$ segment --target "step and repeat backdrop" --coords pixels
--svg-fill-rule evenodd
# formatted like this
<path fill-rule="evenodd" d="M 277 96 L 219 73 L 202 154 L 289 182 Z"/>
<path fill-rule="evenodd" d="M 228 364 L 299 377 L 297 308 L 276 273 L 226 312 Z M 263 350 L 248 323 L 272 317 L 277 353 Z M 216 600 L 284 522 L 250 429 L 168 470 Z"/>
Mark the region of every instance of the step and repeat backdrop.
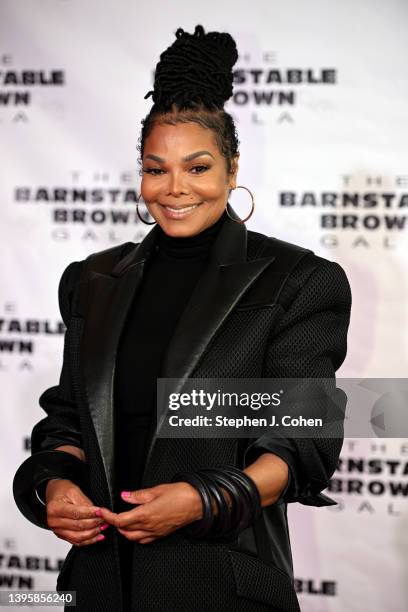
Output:
<path fill-rule="evenodd" d="M 373 394 L 377 378 L 405 378 L 408 364 L 407 305 L 408 279 L 408 78 L 406 70 L 408 6 L 405 0 L 283 1 L 272 0 L 194 3 L 184 0 L 145 3 L 86 0 L 2 0 L 0 7 L 0 243 L 1 247 L 0 372 L 2 405 L 1 450 L 2 456 L 0 550 L 0 588 L 55 589 L 56 575 L 70 545 L 25 520 L 13 502 L 11 484 L 16 468 L 28 455 L 32 425 L 45 416 L 37 401 L 45 389 L 58 383 L 62 359 L 64 326 L 58 309 L 57 290 L 61 273 L 70 261 L 84 259 L 89 253 L 128 241 L 139 242 L 151 228 L 138 221 L 135 204 L 140 182 L 137 145 L 142 121 L 152 103 L 143 96 L 152 88 L 154 68 L 161 52 L 172 43 L 178 26 L 192 32 L 199 22 L 208 30 L 229 31 L 236 39 L 240 55 L 235 67 L 234 94 L 226 107 L 236 120 L 241 146 L 239 181 L 254 193 L 256 208 L 247 228 L 302 245 L 345 267 L 354 295 L 347 357 L 337 376 L 368 380 Z M 373 430 L 372 438 L 346 438 L 340 462 L 326 493 L 339 503 L 322 509 L 293 504 L 288 507 L 297 591 L 303 612 L 401 612 L 408 609 L 408 438 L 384 438 Z M 229 200 L 239 215 L 246 216 L 251 204 L 244 189 L 235 191 Z"/>

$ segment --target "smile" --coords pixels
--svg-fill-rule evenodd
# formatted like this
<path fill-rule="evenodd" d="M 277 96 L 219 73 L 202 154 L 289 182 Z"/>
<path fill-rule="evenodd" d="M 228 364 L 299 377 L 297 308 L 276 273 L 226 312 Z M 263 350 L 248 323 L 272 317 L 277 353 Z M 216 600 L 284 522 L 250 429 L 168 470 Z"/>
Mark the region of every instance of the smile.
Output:
<path fill-rule="evenodd" d="M 195 209 L 202 203 L 196 203 L 196 204 L 178 207 L 174 207 L 167 205 L 159 204 L 164 210 L 166 216 L 170 218 L 179 218 L 184 217 L 191 213 Z"/>

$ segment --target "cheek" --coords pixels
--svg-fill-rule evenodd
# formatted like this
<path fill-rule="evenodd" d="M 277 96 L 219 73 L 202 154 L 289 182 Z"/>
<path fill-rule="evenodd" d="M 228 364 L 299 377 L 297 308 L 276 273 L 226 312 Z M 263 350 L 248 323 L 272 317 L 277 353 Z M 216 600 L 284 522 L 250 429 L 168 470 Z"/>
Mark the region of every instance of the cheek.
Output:
<path fill-rule="evenodd" d="M 208 177 L 208 179 L 203 179 L 195 184 L 195 192 L 200 195 L 201 195 L 203 199 L 211 200 L 215 200 L 225 196 L 226 191 L 228 190 L 228 186 L 223 179 L 216 177 Z"/>
<path fill-rule="evenodd" d="M 160 192 L 159 185 L 159 181 L 152 181 L 150 177 L 143 177 L 141 182 L 140 189 L 142 196 L 143 200 L 147 202 L 153 200 L 157 197 Z"/>

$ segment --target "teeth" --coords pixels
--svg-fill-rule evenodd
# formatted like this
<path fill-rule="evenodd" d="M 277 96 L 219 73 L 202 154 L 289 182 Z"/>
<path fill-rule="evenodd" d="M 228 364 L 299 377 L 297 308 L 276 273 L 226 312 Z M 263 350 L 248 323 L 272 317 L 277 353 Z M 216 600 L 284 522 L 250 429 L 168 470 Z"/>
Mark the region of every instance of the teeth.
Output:
<path fill-rule="evenodd" d="M 188 211 L 192 210 L 198 206 L 199 205 L 194 205 L 192 206 L 180 208 L 177 209 L 166 206 L 167 209 L 175 213 L 179 213 L 178 214 Z"/>

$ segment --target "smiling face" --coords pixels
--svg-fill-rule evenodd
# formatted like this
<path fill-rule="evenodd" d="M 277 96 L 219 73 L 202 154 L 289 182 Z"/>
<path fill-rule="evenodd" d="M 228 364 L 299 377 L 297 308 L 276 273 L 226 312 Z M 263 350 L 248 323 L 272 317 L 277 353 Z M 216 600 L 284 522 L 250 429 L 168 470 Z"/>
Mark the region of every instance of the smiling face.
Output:
<path fill-rule="evenodd" d="M 166 234 L 176 237 L 183 237 L 196 235 L 217 221 L 222 214 L 226 206 L 230 189 L 236 188 L 236 176 L 238 168 L 238 155 L 233 159 L 231 175 L 227 171 L 227 164 L 217 145 L 213 131 L 190 122 L 172 125 L 160 123 L 156 123 L 145 141 L 142 161 L 143 167 L 143 176 L 141 184 L 141 193 L 150 213 Z"/>

